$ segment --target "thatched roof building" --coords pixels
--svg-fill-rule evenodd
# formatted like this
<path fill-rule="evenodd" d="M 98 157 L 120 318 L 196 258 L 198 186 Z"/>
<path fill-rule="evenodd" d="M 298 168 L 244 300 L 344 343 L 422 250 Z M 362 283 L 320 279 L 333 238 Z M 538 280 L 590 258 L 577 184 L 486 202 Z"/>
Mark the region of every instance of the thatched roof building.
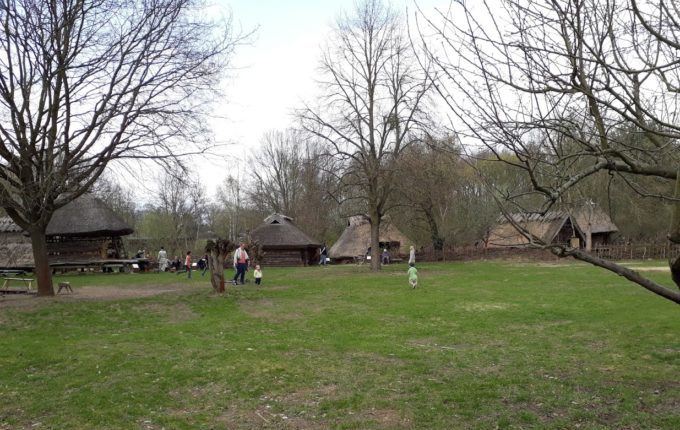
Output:
<path fill-rule="evenodd" d="M 548 244 L 568 244 L 588 249 L 604 245 L 611 242 L 613 234 L 619 230 L 606 213 L 596 206 L 589 206 L 568 211 L 564 210 L 550 211 L 543 215 L 537 214 L 510 214 L 511 219 L 533 236 Z M 525 246 L 530 243 L 529 239 L 514 227 L 505 216 L 501 215 L 489 232 L 487 242 L 487 247 L 492 248 Z"/>
<path fill-rule="evenodd" d="M 68 261 L 83 261 L 126 257 L 121 237 L 132 233 L 133 229 L 119 217 L 102 201 L 91 195 L 84 195 L 56 211 L 46 229 L 49 263 L 62 263 Z M 8 217 L 1 217 L 0 222 L 0 267 L 12 267 L 31 268 L 34 264 L 30 240 L 25 232 Z"/>
<path fill-rule="evenodd" d="M 62 236 L 92 237 L 111 236 L 122 236 L 131 234 L 134 230 L 117 215 L 101 200 L 90 194 L 85 194 L 56 211 L 47 227 L 47 237 Z"/>
<path fill-rule="evenodd" d="M 262 264 L 269 266 L 296 266 L 313 264 L 318 257 L 318 251 L 321 245 L 319 241 L 312 238 L 302 231 L 293 223 L 293 219 L 285 215 L 275 213 L 269 216 L 257 227 L 250 233 L 251 239 L 259 243 L 264 254 Z"/>
<path fill-rule="evenodd" d="M 338 239 L 329 251 L 329 257 L 335 261 L 351 259 L 360 255 L 365 255 L 371 242 L 371 225 L 368 216 L 359 215 L 350 217 L 346 228 Z M 381 224 L 379 237 L 380 247 L 389 249 L 391 252 L 399 254 L 407 254 L 409 248 L 413 243 L 391 223 L 384 220 Z"/>

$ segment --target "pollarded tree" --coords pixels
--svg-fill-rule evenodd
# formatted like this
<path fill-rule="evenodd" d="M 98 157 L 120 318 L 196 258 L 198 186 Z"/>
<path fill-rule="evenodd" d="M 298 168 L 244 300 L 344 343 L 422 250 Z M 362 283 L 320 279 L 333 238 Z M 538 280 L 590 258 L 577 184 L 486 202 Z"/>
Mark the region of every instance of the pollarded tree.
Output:
<path fill-rule="evenodd" d="M 389 198 L 392 193 L 396 164 L 405 149 L 415 141 L 414 136 L 419 125 L 425 120 L 424 105 L 425 96 L 430 88 L 431 81 L 414 58 L 413 49 L 405 35 L 403 22 L 399 15 L 379 0 L 366 0 L 356 5 L 352 15 L 343 15 L 338 21 L 333 38 L 323 55 L 321 66 L 325 78 L 322 84 L 325 91 L 318 108 L 308 107 L 299 113 L 304 127 L 325 142 L 327 156 L 333 159 L 339 183 L 343 186 L 344 198 L 354 200 L 354 205 L 369 216 L 371 223 L 372 270 L 380 269 L 379 246 L 379 231 L 381 220 L 389 208 Z"/>
<path fill-rule="evenodd" d="M 525 171 L 534 193 L 543 198 L 542 212 L 564 202 L 577 185 L 601 172 L 617 176 L 630 192 L 656 199 L 659 205 L 672 206 L 674 217 L 657 221 L 670 224 L 669 241 L 680 244 L 680 109 L 680 63 L 677 58 L 680 47 L 680 10 L 677 2 L 626 0 L 603 1 L 595 0 L 508 0 L 469 2 L 455 0 L 450 8 L 436 16 L 424 17 L 427 23 L 421 31 L 442 79 L 437 87 L 456 120 L 456 131 L 464 142 L 476 142 L 495 155 L 510 151 L 514 158 L 504 160 Z M 534 245 L 550 248 L 558 256 L 572 256 L 612 271 L 669 300 L 680 303 L 680 293 L 619 265 L 598 258 L 577 248 L 548 245 L 522 231 Z M 523 194 L 498 196 L 505 207 L 528 197 Z M 680 258 L 671 263 L 673 279 L 680 287 Z M 655 189 L 647 189 L 640 177 L 655 178 Z"/>
<path fill-rule="evenodd" d="M 207 107 L 206 96 L 213 95 L 238 38 L 231 35 L 229 22 L 212 22 L 203 20 L 200 0 L 15 0 L 0 2 L 0 180 L 0 204 L 17 224 L 29 233 L 32 241 L 39 295 L 53 295 L 46 249 L 45 230 L 54 211 L 88 190 L 113 160 L 150 159 L 169 164 L 179 156 L 204 151 L 209 144 L 202 119 Z"/>

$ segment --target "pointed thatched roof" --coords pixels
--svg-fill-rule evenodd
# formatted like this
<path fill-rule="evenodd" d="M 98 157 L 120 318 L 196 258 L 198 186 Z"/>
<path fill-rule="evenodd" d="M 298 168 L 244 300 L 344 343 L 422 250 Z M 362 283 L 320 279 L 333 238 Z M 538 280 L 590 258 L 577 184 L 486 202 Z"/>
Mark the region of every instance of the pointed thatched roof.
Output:
<path fill-rule="evenodd" d="M 267 217 L 264 222 L 254 229 L 251 233 L 252 239 L 258 241 L 263 248 L 296 248 L 317 247 L 322 246 L 320 242 L 312 238 L 298 228 L 293 222 L 292 218 L 285 215 L 275 213 Z"/>
<path fill-rule="evenodd" d="M 90 194 L 86 194 L 76 199 L 70 203 L 56 211 L 48 225 L 46 235 L 51 236 L 119 236 L 131 234 L 134 230 L 109 208 L 104 202 Z"/>
<path fill-rule="evenodd" d="M 370 222 L 367 216 L 360 215 L 349 218 L 348 225 L 339 238 L 329 250 L 329 257 L 333 259 L 338 259 L 351 258 L 356 256 L 365 254 L 371 242 L 370 236 L 371 228 Z M 384 220 L 381 224 L 379 239 L 380 243 L 399 243 L 399 253 L 408 253 L 408 247 L 413 243 L 392 224 Z"/>
<path fill-rule="evenodd" d="M 574 230 L 574 236 L 585 236 L 589 226 L 592 234 L 603 233 L 613 233 L 619 230 L 605 212 L 596 207 L 584 207 L 571 210 L 560 210 L 550 211 L 542 215 L 537 213 L 526 214 L 518 213 L 507 216 L 531 234 L 547 244 L 552 243 L 562 228 L 567 224 L 571 225 Z M 493 226 L 489 232 L 488 247 L 507 247 L 527 245 L 530 241 L 510 223 L 504 214 L 497 219 L 497 224 Z"/>

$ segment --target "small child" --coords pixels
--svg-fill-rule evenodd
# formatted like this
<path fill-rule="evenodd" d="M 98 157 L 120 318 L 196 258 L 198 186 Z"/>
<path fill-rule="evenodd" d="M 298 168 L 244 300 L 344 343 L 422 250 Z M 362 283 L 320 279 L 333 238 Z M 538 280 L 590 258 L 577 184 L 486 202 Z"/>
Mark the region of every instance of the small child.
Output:
<path fill-rule="evenodd" d="M 418 281 L 417 270 L 415 267 L 415 263 L 411 262 L 413 263 L 409 263 L 410 268 L 409 266 L 408 272 L 409 282 L 411 286 L 414 290 L 417 286 Z"/>
<path fill-rule="evenodd" d="M 255 284 L 259 285 L 261 284 L 262 276 L 262 271 L 260 265 L 256 265 L 255 268 L 254 272 Z"/>

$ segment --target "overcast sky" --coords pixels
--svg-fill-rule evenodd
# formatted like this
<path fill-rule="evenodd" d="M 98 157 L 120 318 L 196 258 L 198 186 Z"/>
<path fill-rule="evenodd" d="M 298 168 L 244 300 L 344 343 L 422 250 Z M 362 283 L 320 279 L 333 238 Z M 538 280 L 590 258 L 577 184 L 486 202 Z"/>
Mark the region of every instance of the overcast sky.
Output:
<path fill-rule="evenodd" d="M 222 143 L 234 143 L 225 151 L 231 156 L 242 158 L 257 146 L 264 132 L 274 129 L 280 130 L 295 124 L 291 112 L 305 100 L 313 100 L 317 89 L 315 80 L 321 51 L 333 24 L 341 11 L 351 11 L 355 0 L 216 0 L 223 10 L 231 10 L 235 26 L 247 31 L 256 29 L 251 44 L 239 47 L 232 62 L 234 69 L 224 84 L 225 100 L 217 105 L 216 114 L 224 119 L 216 120 L 213 126 L 216 138 Z M 241 177 L 246 172 L 225 171 L 225 162 L 201 162 L 201 174 L 203 178 L 227 177 L 228 173 Z M 414 5 L 413 0 L 394 0 L 392 5 L 405 11 L 407 5 L 412 15 Z M 448 5 L 449 0 L 417 0 L 420 6 Z"/>

